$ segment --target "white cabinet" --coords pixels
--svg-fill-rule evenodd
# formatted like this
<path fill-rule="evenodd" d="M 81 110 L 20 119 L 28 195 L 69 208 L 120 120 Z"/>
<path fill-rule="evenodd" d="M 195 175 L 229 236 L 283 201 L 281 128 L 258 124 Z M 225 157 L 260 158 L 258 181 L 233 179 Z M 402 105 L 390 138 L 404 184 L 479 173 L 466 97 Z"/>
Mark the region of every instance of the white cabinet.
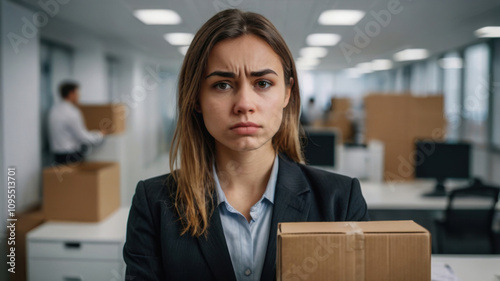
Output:
<path fill-rule="evenodd" d="M 27 233 L 28 269 L 28 281 L 97 281 L 102 280 L 106 281 L 125 280 L 125 264 L 123 260 L 122 253 L 126 232 L 126 225 L 129 209 L 123 207 L 103 221 L 96 223 L 64 222 L 47 222 Z"/>

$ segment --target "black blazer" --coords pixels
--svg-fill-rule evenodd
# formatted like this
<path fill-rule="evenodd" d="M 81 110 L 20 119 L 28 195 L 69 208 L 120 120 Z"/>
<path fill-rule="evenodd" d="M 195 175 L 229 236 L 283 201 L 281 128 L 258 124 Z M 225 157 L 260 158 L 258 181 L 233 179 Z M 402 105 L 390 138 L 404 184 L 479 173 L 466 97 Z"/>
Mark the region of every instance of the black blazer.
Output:
<path fill-rule="evenodd" d="M 188 235 L 179 236 L 181 225 L 173 204 L 176 184 L 166 184 L 169 174 L 138 182 L 128 220 L 126 241 L 123 251 L 124 259 L 127 265 L 125 280 L 142 281 L 151 280 L 172 280 L 229 281 L 236 280 L 225 239 L 218 209 L 216 208 L 211 218 L 207 237 L 194 238 Z M 280 153 L 271 229 L 261 279 L 263 281 L 276 280 L 276 246 L 277 226 L 279 222 L 323 221 L 353 221 L 368 220 L 367 207 L 361 192 L 358 180 L 295 163 Z"/>

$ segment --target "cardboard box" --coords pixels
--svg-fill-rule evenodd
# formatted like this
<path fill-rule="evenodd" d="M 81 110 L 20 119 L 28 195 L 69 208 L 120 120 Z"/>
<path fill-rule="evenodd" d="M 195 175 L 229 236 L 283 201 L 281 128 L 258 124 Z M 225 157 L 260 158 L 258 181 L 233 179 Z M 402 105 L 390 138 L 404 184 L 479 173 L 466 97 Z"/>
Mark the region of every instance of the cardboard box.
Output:
<path fill-rule="evenodd" d="M 64 220 L 73 221 L 96 222 L 100 221 L 105 218 L 117 209 L 120 205 L 120 169 L 118 163 L 110 162 L 84 162 L 71 165 L 63 165 L 55 166 L 44 169 L 43 174 L 43 208 L 47 220 Z"/>
<path fill-rule="evenodd" d="M 318 281 L 326 280 L 359 281 L 402 281 L 429 281 L 431 277 L 431 245 L 430 234 L 426 229 L 411 221 L 379 221 L 375 222 L 324 222 L 280 223 L 278 227 L 277 262 L 277 281 L 313 280 Z"/>
<path fill-rule="evenodd" d="M 324 121 L 324 126 L 337 128 L 340 132 L 341 142 L 351 141 L 353 136 L 353 125 L 351 119 L 350 120 L 351 100 L 348 98 L 331 98 L 331 110 L 326 113 L 326 118 Z"/>
<path fill-rule="evenodd" d="M 385 147 L 388 149 L 384 149 L 384 177 L 385 181 L 396 182 L 406 181 L 411 180 L 415 178 L 415 163 L 414 159 L 415 149 L 413 142 L 406 139 L 401 139 L 399 140 L 388 140 L 384 141 Z"/>
<path fill-rule="evenodd" d="M 16 225 L 16 238 L 15 242 L 16 256 L 16 266 L 15 273 L 9 273 L 11 281 L 27 281 L 27 267 L 26 236 L 28 232 L 40 225 L 46 221 L 43 211 L 39 208 L 36 209 L 29 211 L 16 215 L 17 220 Z M 11 245 L 7 245 L 7 249 L 10 249 Z"/>
<path fill-rule="evenodd" d="M 126 118 L 126 108 L 124 104 L 108 104 L 104 105 L 78 105 L 82 113 L 86 126 L 88 130 L 97 130 L 104 129 L 109 130 L 111 134 L 118 134 L 124 132 L 126 127 L 125 116 Z"/>
<path fill-rule="evenodd" d="M 414 179 L 414 145 L 416 139 L 425 139 L 442 140 L 445 134 L 446 122 L 444 118 L 444 103 L 443 96 L 416 97 L 406 93 L 404 94 L 373 94 L 366 96 L 364 100 L 365 104 L 366 129 L 365 134 L 367 142 L 373 140 L 378 140 L 383 142 L 385 146 L 384 175 L 384 180 L 410 180 Z M 409 166 L 412 171 L 406 171 Z M 402 167 L 405 171 L 401 173 Z"/>

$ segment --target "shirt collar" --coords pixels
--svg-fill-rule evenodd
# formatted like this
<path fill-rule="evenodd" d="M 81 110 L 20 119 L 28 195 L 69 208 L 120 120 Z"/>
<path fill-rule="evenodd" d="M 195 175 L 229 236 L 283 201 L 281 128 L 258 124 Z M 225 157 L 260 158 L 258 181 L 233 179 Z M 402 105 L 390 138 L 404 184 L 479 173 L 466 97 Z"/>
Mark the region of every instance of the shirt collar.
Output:
<path fill-rule="evenodd" d="M 274 204 L 274 200 L 276 185 L 279 166 L 278 154 L 277 154 L 274 161 L 270 177 L 267 184 L 266 189 L 262 197 L 259 201 L 263 200 L 265 197 L 270 203 Z M 224 202 L 228 202 L 227 201 L 226 197 L 220 185 L 219 179 L 216 171 L 215 164 L 214 160 L 213 169 L 213 175 L 215 182 L 215 188 L 217 196 L 218 204 L 219 205 Z"/>

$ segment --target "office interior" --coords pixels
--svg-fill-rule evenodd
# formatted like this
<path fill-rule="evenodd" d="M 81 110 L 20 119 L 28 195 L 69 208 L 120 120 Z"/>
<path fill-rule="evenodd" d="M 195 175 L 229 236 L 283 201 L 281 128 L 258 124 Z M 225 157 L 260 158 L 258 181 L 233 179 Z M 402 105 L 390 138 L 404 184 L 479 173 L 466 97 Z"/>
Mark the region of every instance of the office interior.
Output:
<path fill-rule="evenodd" d="M 87 157 L 88 162 L 113 162 L 119 165 L 119 207 L 126 210 L 130 206 L 137 181 L 169 172 L 169 149 L 176 122 L 176 97 L 178 73 L 192 34 L 211 16 L 222 9 L 235 8 L 260 13 L 269 18 L 281 32 L 296 60 L 301 90 L 302 120 L 308 134 L 313 137 L 326 136 L 331 149 L 327 155 L 319 155 L 319 168 L 359 178 L 372 220 L 414 220 L 432 232 L 432 254 L 441 254 L 438 242 L 439 221 L 445 218 L 448 195 L 429 197 L 423 195 L 434 190 L 437 180 L 443 178 L 446 191 L 480 184 L 498 188 L 500 183 L 500 3 L 494 0 L 460 1 L 355 0 L 273 1 L 250 0 L 179 1 L 87 0 L 0 0 L 0 29 L 2 48 L 0 55 L 0 132 L 1 183 L 8 182 L 8 168 L 16 168 L 16 189 L 15 212 L 19 214 L 41 207 L 44 195 L 43 170 L 54 166 L 47 138 L 47 113 L 60 99 L 57 89 L 61 81 L 72 80 L 80 83 L 80 104 L 121 104 L 125 109 L 125 131 L 106 136 L 104 143 L 92 148 Z M 485 244 L 485 238 L 473 235 L 467 238 L 470 252 L 461 252 L 465 244 L 456 243 L 448 253 L 454 256 L 444 262 L 464 262 L 455 272 L 468 266 L 460 257 L 470 255 L 486 256 L 483 266 L 500 261 L 500 220 L 497 206 L 492 228 L 497 237 L 492 244 Z M 445 171 L 451 175 L 418 174 L 415 155 L 416 144 L 428 140 L 450 145 L 467 144 L 466 152 L 451 148 L 433 171 Z M 142 9 L 167 9 L 179 16 L 179 22 L 148 24 L 138 11 Z M 354 23 L 329 24 L 320 20 L 326 10 L 356 10 L 362 12 Z M 7 188 L 2 188 L 0 215 L 3 224 L 8 218 Z M 420 123 L 428 126 L 403 140 L 402 134 Z M 9 232 L 2 226 L 0 248 L 5 249 Z M 459 163 L 468 171 L 459 175 L 447 167 Z M 0 280 L 8 280 L 6 262 L 1 262 Z M 457 157 L 460 153 L 469 155 L 468 159 Z M 316 34 L 328 35 L 317 40 Z"/>

